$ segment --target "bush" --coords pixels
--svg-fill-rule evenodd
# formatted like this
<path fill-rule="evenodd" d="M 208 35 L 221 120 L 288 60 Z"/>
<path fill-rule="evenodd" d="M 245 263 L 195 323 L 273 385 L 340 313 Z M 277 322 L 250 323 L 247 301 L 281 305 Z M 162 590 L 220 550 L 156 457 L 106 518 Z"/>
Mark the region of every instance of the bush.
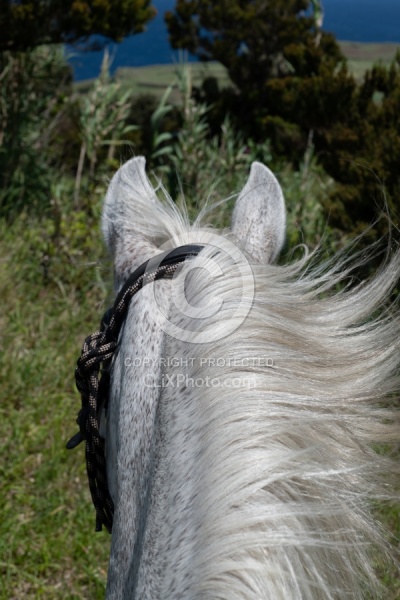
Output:
<path fill-rule="evenodd" d="M 71 89 L 71 72 L 65 61 L 63 50 L 58 47 L 43 47 L 36 48 L 32 53 L 16 53 L 6 52 L 0 53 L 0 196 L 0 214 L 10 216 L 14 215 L 23 208 L 41 211 L 49 205 L 51 182 L 59 166 L 52 142 L 54 133 Z"/>
<path fill-rule="evenodd" d="M 325 202 L 325 208 L 330 217 L 332 225 L 343 231 L 347 231 L 356 234 L 365 230 L 383 212 L 388 212 L 395 227 L 400 225 L 399 203 L 400 199 L 400 111 L 400 52 L 389 69 L 378 64 L 365 74 L 364 80 L 349 99 L 347 116 L 332 129 L 320 133 L 316 139 L 320 160 L 325 169 L 336 181 L 337 185 Z M 377 239 L 388 232 L 388 219 L 380 219 L 370 231 L 369 240 Z"/>

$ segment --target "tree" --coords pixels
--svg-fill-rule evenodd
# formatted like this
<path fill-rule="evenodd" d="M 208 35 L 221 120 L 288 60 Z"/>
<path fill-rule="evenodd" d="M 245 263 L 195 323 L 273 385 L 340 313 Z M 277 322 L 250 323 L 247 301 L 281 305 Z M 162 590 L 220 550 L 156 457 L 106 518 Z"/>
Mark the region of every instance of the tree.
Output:
<path fill-rule="evenodd" d="M 65 61 L 63 49 L 58 45 L 37 47 L 31 52 L 19 53 L 5 52 L 0 54 L 0 216 L 14 217 L 22 208 L 31 207 L 40 211 L 49 206 L 51 180 L 60 178 L 64 157 L 59 143 L 56 143 L 67 99 L 71 91 L 71 71 Z M 61 139 L 65 141 L 65 135 L 59 134 Z M 66 135 L 71 135 L 69 126 Z"/>
<path fill-rule="evenodd" d="M 197 55 L 203 60 L 217 60 L 226 66 L 233 82 L 241 89 L 261 79 L 265 80 L 286 70 L 285 60 L 282 54 L 286 45 L 291 44 L 298 38 L 302 38 L 305 32 L 313 24 L 313 19 L 305 17 L 296 18 L 300 11 L 306 9 L 310 0 L 223 0 L 217 3 L 210 0 L 177 0 L 174 13 L 167 12 L 165 18 L 170 34 L 170 40 L 174 48 L 184 48 Z"/>
<path fill-rule="evenodd" d="M 165 14 L 172 45 L 177 48 L 184 48 L 197 55 L 203 60 L 217 60 L 227 68 L 231 79 L 236 88 L 234 100 L 230 99 L 229 106 L 236 115 L 240 126 L 255 138 L 270 137 L 276 151 L 298 160 L 304 152 L 311 131 L 330 127 L 331 123 L 340 121 L 346 109 L 346 104 L 354 89 L 355 83 L 347 71 L 346 62 L 334 37 L 320 30 L 322 14 L 312 12 L 310 0 L 221 0 L 217 3 L 210 0 L 177 0 L 175 11 Z M 320 9 L 320 2 L 313 2 L 314 9 Z"/>
<path fill-rule="evenodd" d="M 395 238 L 399 237 L 397 230 L 400 224 L 399 202 L 400 194 L 400 175 L 399 171 L 400 157 L 400 51 L 389 68 L 379 64 L 367 71 L 362 82 L 353 94 L 348 103 L 345 118 L 328 131 L 320 132 L 316 141 L 321 162 L 326 170 L 337 182 L 334 190 L 326 200 L 326 210 L 329 215 L 331 224 L 341 230 L 356 233 L 364 231 L 387 206 L 394 227 L 392 233 Z M 388 221 L 381 218 L 369 232 L 369 238 L 377 239 L 388 231 Z"/>
<path fill-rule="evenodd" d="M 17 2 L 13 0 L 0 0 L 0 51 L 25 51 L 42 44 L 65 43 L 72 43 L 78 40 L 87 40 L 90 35 L 97 34 L 118 41 L 127 35 L 140 32 L 144 29 L 145 23 L 155 16 L 155 10 L 151 5 L 151 0 L 21 0 Z"/>
<path fill-rule="evenodd" d="M 360 86 L 348 71 L 346 60 L 333 36 L 321 30 L 323 19 L 322 4 L 319 0 L 177 0 L 175 10 L 165 15 L 172 45 L 177 48 L 184 48 L 197 55 L 203 60 L 217 60 L 227 68 L 235 88 L 229 92 L 209 83 L 197 93 L 202 102 L 213 103 L 214 130 L 228 111 L 235 115 L 239 128 L 258 141 L 269 139 L 275 154 L 295 163 L 305 160 L 313 153 L 336 184 L 324 204 L 329 224 L 338 230 L 339 236 L 360 233 L 376 220 L 385 200 L 395 227 L 399 227 L 398 200 L 400 193 L 399 163 L 400 159 L 400 54 L 389 70 L 379 65 L 366 74 L 364 81 Z M 369 239 L 378 239 L 388 228 L 388 221 L 381 218 L 369 232 Z"/>

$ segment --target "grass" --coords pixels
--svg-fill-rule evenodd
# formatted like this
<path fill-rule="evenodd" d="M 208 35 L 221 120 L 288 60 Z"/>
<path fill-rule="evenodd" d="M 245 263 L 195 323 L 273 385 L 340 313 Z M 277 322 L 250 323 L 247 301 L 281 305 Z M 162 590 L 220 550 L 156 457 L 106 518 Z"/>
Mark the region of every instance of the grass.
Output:
<path fill-rule="evenodd" d="M 357 80 L 361 80 L 366 70 L 370 69 L 375 63 L 380 62 L 385 66 L 389 66 L 396 54 L 400 49 L 400 45 L 391 43 L 366 43 L 342 41 L 339 43 L 343 53 L 347 57 L 350 70 L 354 75 Z"/>
<path fill-rule="evenodd" d="M 98 315 L 96 309 L 105 296 L 104 286 L 99 281 L 96 265 L 87 263 L 84 257 L 72 263 L 67 251 L 61 251 L 49 267 L 50 274 L 43 269 L 46 245 L 51 243 L 51 223 L 28 223 L 25 218 L 11 226 L 1 223 L 0 290 L 2 302 L 0 353 L 1 406 L 0 410 L 1 476 L 0 502 L 2 507 L 0 526 L 0 600 L 38 599 L 93 600 L 103 598 L 110 539 L 107 533 L 94 534 L 94 516 L 88 492 L 82 447 L 69 454 L 65 449 L 66 440 L 76 431 L 74 417 L 80 403 L 73 381 L 73 367 L 84 334 L 97 327 Z M 59 275 L 69 270 L 76 282 Z"/>

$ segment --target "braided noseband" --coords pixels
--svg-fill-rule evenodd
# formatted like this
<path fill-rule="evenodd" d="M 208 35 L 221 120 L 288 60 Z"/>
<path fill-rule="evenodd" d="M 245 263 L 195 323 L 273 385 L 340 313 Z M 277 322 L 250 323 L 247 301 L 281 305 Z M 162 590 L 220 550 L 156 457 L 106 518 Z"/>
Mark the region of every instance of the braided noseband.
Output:
<path fill-rule="evenodd" d="M 110 533 L 113 521 L 114 506 L 108 489 L 105 454 L 105 441 L 99 432 L 100 409 L 107 406 L 110 374 L 108 369 L 110 361 L 117 346 L 118 337 L 132 298 L 143 286 L 162 278 L 171 278 L 179 266 L 188 258 L 197 256 L 203 247 L 198 245 L 185 245 L 157 256 L 147 261 L 134 271 L 118 294 L 113 307 L 106 311 L 101 322 L 100 330 L 85 339 L 75 372 L 76 385 L 81 395 L 82 404 L 77 420 L 79 431 L 67 442 L 66 449 L 73 449 L 85 439 L 85 452 L 87 472 L 91 496 L 96 512 L 96 531 L 101 531 L 103 524 Z M 101 363 L 106 363 L 102 372 L 100 381 L 99 374 Z"/>

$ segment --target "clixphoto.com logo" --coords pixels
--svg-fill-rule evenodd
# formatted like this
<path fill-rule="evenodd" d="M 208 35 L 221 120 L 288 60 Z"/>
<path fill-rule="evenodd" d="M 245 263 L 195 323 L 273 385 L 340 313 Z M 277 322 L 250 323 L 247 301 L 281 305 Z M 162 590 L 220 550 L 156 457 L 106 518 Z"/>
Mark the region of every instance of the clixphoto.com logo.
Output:
<path fill-rule="evenodd" d="M 205 376 L 207 377 L 199 377 L 195 378 L 191 377 L 187 374 L 181 373 L 175 373 L 171 375 L 164 374 L 159 381 L 154 381 L 154 377 L 150 375 L 145 377 L 145 386 L 152 388 L 194 388 L 256 388 L 256 380 L 250 376 L 248 377 L 228 377 L 222 378 Z"/>
<path fill-rule="evenodd" d="M 256 376 L 260 369 L 273 368 L 274 364 L 273 358 L 263 357 L 230 358 L 220 357 L 160 357 L 154 358 L 146 357 L 128 357 L 124 359 L 125 368 L 135 368 L 147 372 L 144 376 L 144 386 L 154 388 L 178 388 L 182 387 L 191 388 L 256 388 Z M 192 376 L 183 370 L 197 370 L 201 366 L 203 369 L 214 368 L 214 373 L 221 369 L 221 375 Z M 225 371 L 227 369 L 235 370 L 231 375 Z M 175 369 L 173 373 L 167 373 L 166 369 Z M 180 373 L 176 369 L 182 369 Z"/>

